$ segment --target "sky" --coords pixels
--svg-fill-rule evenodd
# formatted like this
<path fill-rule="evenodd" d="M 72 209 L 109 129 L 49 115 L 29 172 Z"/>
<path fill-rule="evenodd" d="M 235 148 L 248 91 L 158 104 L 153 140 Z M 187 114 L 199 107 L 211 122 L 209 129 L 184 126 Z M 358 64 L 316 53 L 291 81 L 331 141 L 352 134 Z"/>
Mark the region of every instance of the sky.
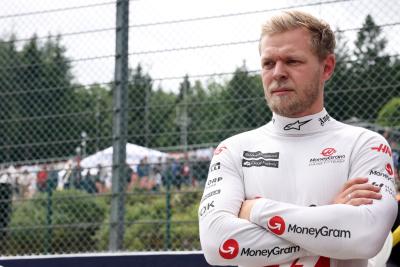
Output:
<path fill-rule="evenodd" d="M 387 51 L 392 54 L 398 54 L 400 39 L 397 35 L 400 29 L 400 17 L 400 1 L 396 0 L 282 0 L 276 1 L 264 0 L 133 0 L 130 2 L 129 63 L 133 69 L 139 62 L 155 81 L 155 87 L 160 85 L 167 90 L 175 91 L 185 74 L 201 80 L 206 84 L 211 74 L 230 73 L 245 63 L 247 68 L 252 71 L 259 71 L 258 39 L 261 26 L 266 19 L 280 9 L 295 8 L 309 12 L 327 21 L 335 29 L 345 30 L 348 46 L 351 50 L 357 31 L 367 14 L 371 14 L 379 25 L 390 25 L 384 27 L 385 35 L 389 41 Z M 5 39 L 12 33 L 16 33 L 20 46 L 35 33 L 44 41 L 49 34 L 63 36 L 61 41 L 67 50 L 67 55 L 72 61 L 73 72 L 77 82 L 87 85 L 94 83 L 107 83 L 113 79 L 114 71 L 115 37 L 115 2 L 108 0 L 0 0 L 0 38 Z M 224 81 L 228 76 L 217 76 Z"/>

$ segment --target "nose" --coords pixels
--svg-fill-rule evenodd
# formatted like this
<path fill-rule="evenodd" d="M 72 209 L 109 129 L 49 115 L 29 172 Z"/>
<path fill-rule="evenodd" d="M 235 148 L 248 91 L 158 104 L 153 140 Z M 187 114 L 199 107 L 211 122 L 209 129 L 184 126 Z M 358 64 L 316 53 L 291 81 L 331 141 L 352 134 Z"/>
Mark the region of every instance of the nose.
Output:
<path fill-rule="evenodd" d="M 285 64 L 281 61 L 277 61 L 275 64 L 273 71 L 273 79 L 278 80 L 283 80 L 287 78 L 287 72 L 285 66 Z"/>

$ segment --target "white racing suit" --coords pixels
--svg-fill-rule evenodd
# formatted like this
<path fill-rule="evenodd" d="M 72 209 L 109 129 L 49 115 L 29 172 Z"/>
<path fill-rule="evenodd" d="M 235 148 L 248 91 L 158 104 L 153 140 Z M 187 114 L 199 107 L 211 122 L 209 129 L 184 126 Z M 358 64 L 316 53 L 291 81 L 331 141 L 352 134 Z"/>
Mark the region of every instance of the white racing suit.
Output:
<path fill-rule="evenodd" d="M 287 118 L 274 114 L 272 121 L 260 128 L 231 137 L 222 142 L 215 150 L 198 213 L 201 245 L 206 259 L 212 265 L 232 265 L 261 267 L 266 266 L 316 267 L 353 266 L 362 267 L 367 265 L 367 259 L 371 258 L 379 252 L 389 232 L 397 213 L 392 159 L 390 147 L 382 136 L 367 129 L 347 125 L 330 118 L 325 109 L 316 114 L 300 118 Z M 353 206 L 342 204 L 332 204 L 334 199 L 342 189 L 345 181 L 358 177 L 368 177 L 368 183 L 381 187 L 382 199 L 373 201 L 370 205 Z M 259 198 L 253 206 L 250 216 L 250 221 L 238 218 L 243 200 Z"/>

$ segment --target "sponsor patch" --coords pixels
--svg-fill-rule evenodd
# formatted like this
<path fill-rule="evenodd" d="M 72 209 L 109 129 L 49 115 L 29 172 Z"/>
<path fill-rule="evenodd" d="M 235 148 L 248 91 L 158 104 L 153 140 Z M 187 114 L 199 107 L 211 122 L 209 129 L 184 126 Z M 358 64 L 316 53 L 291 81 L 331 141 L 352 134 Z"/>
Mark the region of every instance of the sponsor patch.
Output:
<path fill-rule="evenodd" d="M 385 154 L 389 154 L 387 155 L 392 156 L 392 152 L 389 146 L 388 146 L 384 144 L 380 144 L 380 145 L 376 147 L 372 147 L 371 149 L 375 151 L 380 152 Z"/>
<path fill-rule="evenodd" d="M 219 189 L 212 191 L 204 195 L 201 201 L 201 203 L 210 197 L 211 197 L 213 196 L 221 193 L 221 190 Z"/>
<path fill-rule="evenodd" d="M 214 150 L 214 155 L 218 155 L 222 153 L 223 151 L 227 149 L 228 148 L 224 145 L 222 145 L 218 147 Z"/>
<path fill-rule="evenodd" d="M 208 202 L 202 206 L 201 207 L 199 211 L 199 215 L 202 219 L 203 218 L 215 208 L 215 205 L 214 200 L 210 202 Z"/>
<path fill-rule="evenodd" d="M 396 191 L 390 186 L 383 183 L 380 183 L 374 182 L 371 184 L 379 187 L 382 188 L 380 189 L 387 193 L 395 199 L 396 199 Z"/>
<path fill-rule="evenodd" d="M 268 153 L 264 153 L 260 151 L 252 152 L 248 151 L 244 151 L 243 153 L 243 157 L 248 158 L 255 158 L 272 159 L 279 159 L 279 152 Z"/>
<path fill-rule="evenodd" d="M 284 232 L 286 228 L 285 225 L 285 223 L 282 217 L 278 216 L 274 216 L 268 220 L 268 224 L 267 226 L 270 231 L 278 235 L 282 235 Z"/>
<path fill-rule="evenodd" d="M 238 242 L 234 239 L 228 239 L 220 245 L 219 252 L 220 256 L 225 259 L 232 259 L 236 257 L 238 255 L 239 251 L 239 246 Z"/>
<path fill-rule="evenodd" d="M 275 216 L 268 219 L 267 226 L 269 230 L 277 235 L 282 235 L 287 229 L 287 233 L 294 233 L 298 234 L 314 236 L 314 238 L 323 237 L 348 238 L 351 239 L 351 233 L 349 230 L 337 229 L 330 228 L 327 226 L 323 226 L 319 228 L 309 227 L 298 226 L 297 224 L 286 224 L 283 218 L 279 216 Z"/>
<path fill-rule="evenodd" d="M 210 166 L 210 172 L 212 172 L 220 169 L 221 167 L 221 163 L 219 162 L 217 162 L 213 164 Z"/>
<path fill-rule="evenodd" d="M 389 175 L 392 176 L 394 174 L 393 169 L 390 163 L 387 163 L 385 167 L 386 170 Z"/>
<path fill-rule="evenodd" d="M 278 168 L 279 166 L 279 161 L 272 160 L 268 160 L 262 159 L 252 160 L 242 159 L 242 166 L 245 167 L 267 167 Z"/>
<path fill-rule="evenodd" d="M 290 233 L 295 233 L 299 234 L 306 235 L 314 236 L 314 238 L 321 237 L 319 236 L 326 237 L 330 237 L 350 239 L 351 237 L 351 233 L 349 230 L 335 229 L 330 228 L 327 226 L 323 226 L 319 228 L 309 227 L 305 227 L 289 224 L 287 228 L 287 232 Z"/>
<path fill-rule="evenodd" d="M 326 148 L 321 152 L 321 156 L 322 155 L 326 157 L 330 156 L 336 153 L 336 150 L 333 148 Z"/>
<path fill-rule="evenodd" d="M 394 177 L 391 176 L 384 172 L 384 170 L 379 170 L 371 169 L 369 173 L 370 176 L 374 176 L 378 177 L 383 178 L 388 181 L 392 182 L 394 184 L 395 182 Z"/>
<path fill-rule="evenodd" d="M 218 183 L 223 180 L 223 177 L 213 177 L 215 178 L 208 179 L 206 183 L 205 188 L 206 189 L 210 188 L 214 186 Z"/>
<path fill-rule="evenodd" d="M 337 151 L 335 150 L 337 149 L 333 148 L 329 147 L 330 148 L 326 148 L 321 151 L 320 155 L 324 156 L 323 157 L 319 157 L 311 158 L 309 161 L 309 166 L 314 166 L 323 165 L 329 163 L 342 163 L 344 162 L 346 157 L 344 154 L 340 155 L 335 155 Z"/>
<path fill-rule="evenodd" d="M 291 130 L 297 130 L 299 131 L 303 125 L 311 121 L 312 119 L 309 120 L 300 122 L 298 119 L 296 122 L 290 123 L 284 126 L 284 130 L 286 131 Z"/>
<path fill-rule="evenodd" d="M 250 257 L 257 256 L 265 256 L 268 258 L 271 256 L 276 256 L 286 254 L 292 254 L 300 251 L 300 246 L 296 246 L 284 247 L 275 246 L 275 247 L 268 249 L 260 249 L 242 248 L 241 252 L 241 256 L 252 256 Z"/>
<path fill-rule="evenodd" d="M 320 125 L 323 126 L 324 126 L 326 122 L 330 121 L 330 116 L 327 114 L 321 118 L 319 118 Z"/>

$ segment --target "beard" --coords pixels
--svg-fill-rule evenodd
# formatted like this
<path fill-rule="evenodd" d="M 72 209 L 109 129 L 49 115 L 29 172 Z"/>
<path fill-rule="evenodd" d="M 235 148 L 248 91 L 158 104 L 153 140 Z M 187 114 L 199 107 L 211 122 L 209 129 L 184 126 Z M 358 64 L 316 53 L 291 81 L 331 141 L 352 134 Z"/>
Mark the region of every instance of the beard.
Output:
<path fill-rule="evenodd" d="M 295 91 L 292 87 L 288 86 L 286 82 L 274 82 L 267 88 L 265 93 L 267 104 L 272 111 L 279 115 L 286 117 L 294 117 L 298 114 L 304 113 L 308 109 L 316 102 L 322 92 L 322 91 L 319 87 L 319 80 L 316 74 L 315 80 L 313 78 L 309 84 L 305 84 L 303 88 L 297 88 Z M 285 95 L 281 96 L 275 96 L 271 95 L 272 90 L 277 88 L 285 88 L 293 90 L 289 93 Z"/>

